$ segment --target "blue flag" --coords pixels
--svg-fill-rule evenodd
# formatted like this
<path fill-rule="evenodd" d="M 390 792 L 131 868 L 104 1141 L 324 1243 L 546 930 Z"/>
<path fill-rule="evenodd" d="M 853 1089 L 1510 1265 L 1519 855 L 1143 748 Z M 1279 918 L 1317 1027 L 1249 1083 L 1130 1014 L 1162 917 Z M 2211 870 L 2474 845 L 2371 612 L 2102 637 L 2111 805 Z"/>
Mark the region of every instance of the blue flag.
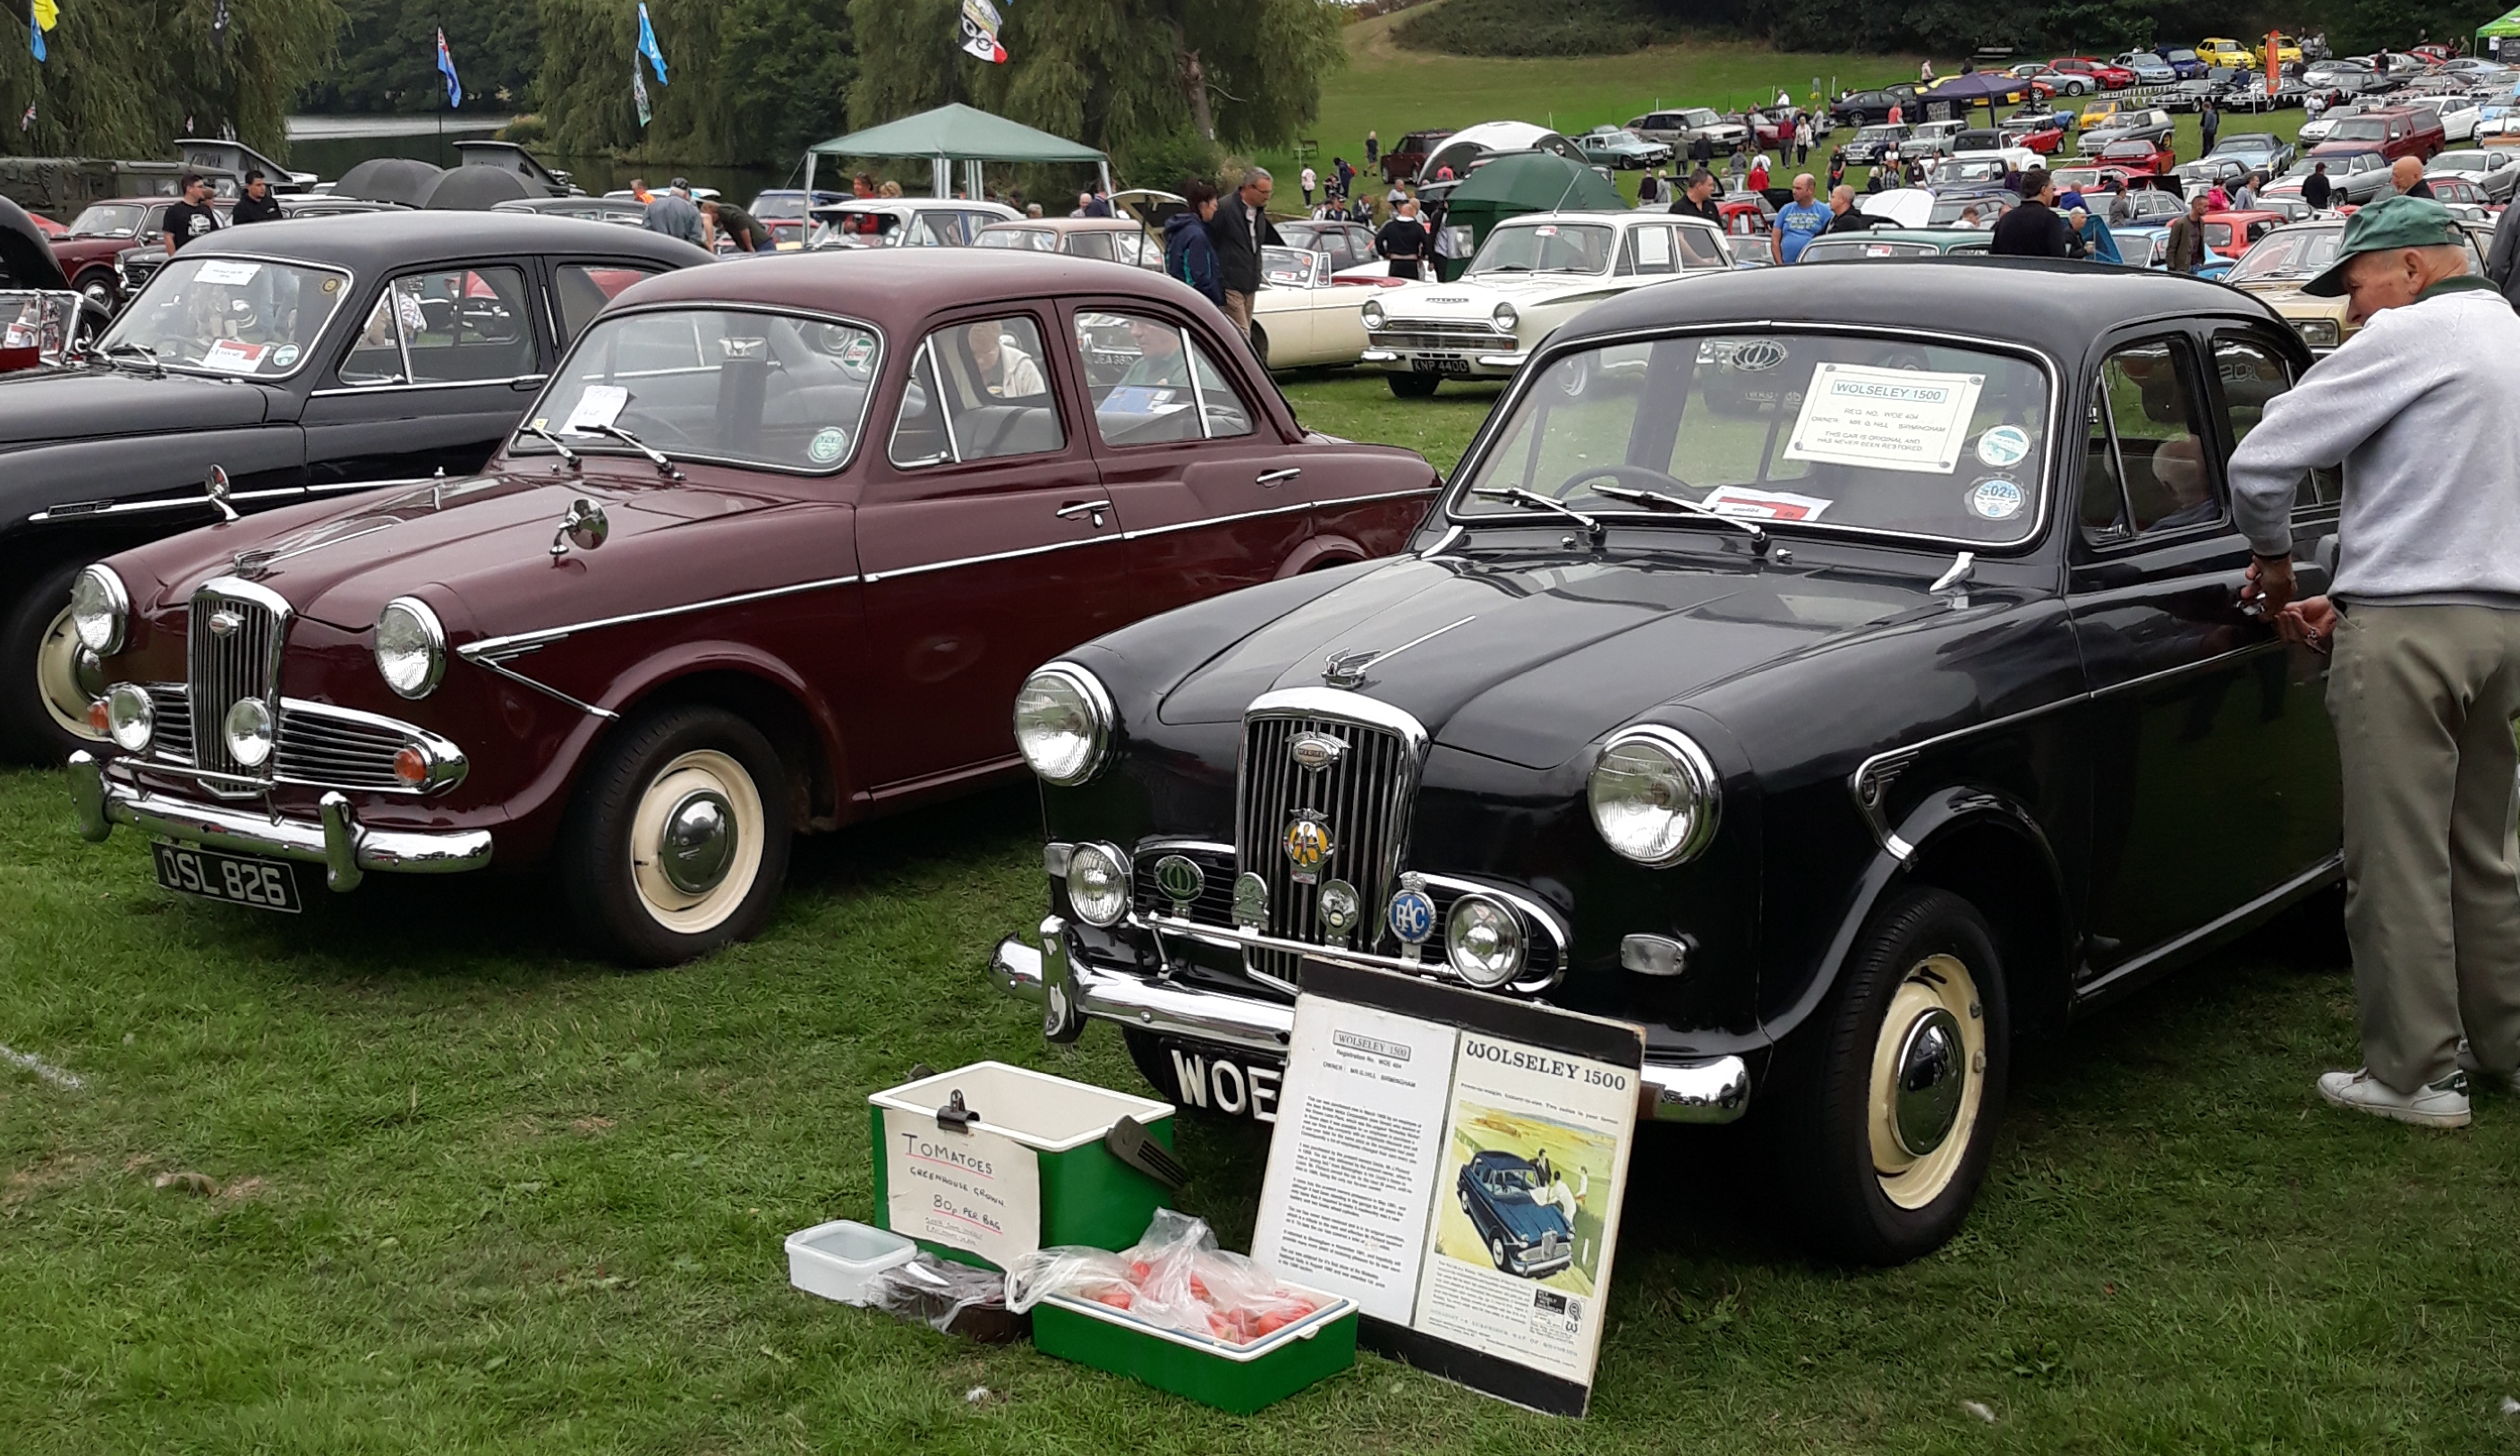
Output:
<path fill-rule="evenodd" d="M 443 32 L 441 27 L 436 32 L 436 68 L 445 79 L 450 109 L 460 107 L 462 91 L 456 68 Z"/>
<path fill-rule="evenodd" d="M 654 34 L 646 3 L 642 0 L 639 9 L 639 32 L 636 53 L 647 58 L 652 66 L 659 85 L 668 84 L 666 64 Z"/>
<path fill-rule="evenodd" d="M 33 59 L 40 63 L 44 62 L 48 59 L 42 26 L 35 9 L 30 5 L 29 26 L 30 30 L 31 52 Z"/>

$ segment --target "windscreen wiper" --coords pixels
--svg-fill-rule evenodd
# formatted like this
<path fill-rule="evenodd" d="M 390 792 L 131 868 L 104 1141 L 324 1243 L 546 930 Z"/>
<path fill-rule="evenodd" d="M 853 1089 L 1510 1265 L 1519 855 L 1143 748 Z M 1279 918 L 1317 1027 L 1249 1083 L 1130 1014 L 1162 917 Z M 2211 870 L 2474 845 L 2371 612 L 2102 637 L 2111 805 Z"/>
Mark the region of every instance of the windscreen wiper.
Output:
<path fill-rule="evenodd" d="M 613 424 L 590 425 L 591 432 L 618 439 L 632 446 L 657 467 L 661 476 L 678 480 L 683 478 L 666 455 L 646 443 L 633 433 Z"/>
<path fill-rule="evenodd" d="M 1754 521 L 1728 515 L 1674 495 L 1642 488 L 1594 484 L 1585 487 L 1594 495 L 1632 503 L 1658 510 L 1675 510 L 1744 531 L 1750 536 L 1755 555 L 1765 556 L 1770 541 L 1769 532 Z"/>
<path fill-rule="evenodd" d="M 519 428 L 518 433 L 532 435 L 548 443 L 573 470 L 582 469 L 580 456 L 564 444 L 558 435 L 540 426 L 529 424 Z"/>
<path fill-rule="evenodd" d="M 153 349 L 133 341 L 123 341 L 108 345 L 100 352 L 100 356 L 111 360 L 126 353 L 136 354 L 146 362 L 154 376 L 163 376 L 166 372 L 164 364 Z"/>
<path fill-rule="evenodd" d="M 1576 511 L 1555 500 L 1520 487 L 1495 487 L 1481 486 L 1471 488 L 1470 494 L 1477 497 L 1504 501 L 1522 508 L 1557 514 L 1575 523 L 1583 528 L 1592 545 L 1598 547 L 1604 539 L 1606 527 L 1598 519 Z"/>

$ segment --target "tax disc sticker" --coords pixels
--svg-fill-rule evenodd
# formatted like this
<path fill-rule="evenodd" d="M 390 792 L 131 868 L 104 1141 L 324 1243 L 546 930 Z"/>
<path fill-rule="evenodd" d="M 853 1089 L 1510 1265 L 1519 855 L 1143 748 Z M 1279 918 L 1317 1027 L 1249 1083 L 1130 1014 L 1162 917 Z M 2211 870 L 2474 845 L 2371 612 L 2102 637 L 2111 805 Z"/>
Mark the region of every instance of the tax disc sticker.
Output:
<path fill-rule="evenodd" d="M 338 292 L 340 286 L 340 280 L 337 277 L 327 277 L 322 281 L 321 291 L 326 294 L 330 294 Z"/>
<path fill-rule="evenodd" d="M 285 369 L 294 364 L 300 353 L 298 346 L 292 344 L 284 344 L 274 351 L 272 362 L 275 367 Z"/>
<path fill-rule="evenodd" d="M 1975 450 L 1980 461 L 1994 467 L 2006 467 L 2019 463 L 2028 453 L 2030 440 L 2026 431 L 2014 426 L 2000 426 L 1988 430 L 1979 436 Z"/>
<path fill-rule="evenodd" d="M 840 458 L 846 446 L 846 433 L 836 427 L 821 430 L 812 439 L 809 446 L 809 455 L 814 462 L 822 464 L 831 463 Z"/>
<path fill-rule="evenodd" d="M 1972 484 L 1967 497 L 1968 509 L 1981 519 L 1993 521 L 2008 520 L 2020 512 L 2026 501 L 2025 493 L 2012 479 L 1991 476 Z"/>

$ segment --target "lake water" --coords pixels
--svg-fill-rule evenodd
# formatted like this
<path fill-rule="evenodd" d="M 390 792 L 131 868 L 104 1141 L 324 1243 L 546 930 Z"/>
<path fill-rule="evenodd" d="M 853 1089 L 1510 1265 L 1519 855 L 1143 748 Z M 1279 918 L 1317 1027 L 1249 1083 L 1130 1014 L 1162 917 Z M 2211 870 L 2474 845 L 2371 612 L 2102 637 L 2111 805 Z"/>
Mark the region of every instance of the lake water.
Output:
<path fill-rule="evenodd" d="M 332 181 L 360 161 L 382 157 L 410 158 L 453 167 L 461 160 L 452 144 L 460 140 L 488 139 L 511 119 L 505 115 L 298 115 L 288 118 L 291 165 Z M 648 162 L 628 165 L 601 157 L 568 157 L 534 148 L 532 153 L 548 166 L 568 171 L 583 190 L 595 195 L 625 186 L 635 176 L 660 187 L 673 176 L 686 176 L 696 187 L 710 187 L 743 205 L 765 188 L 802 185 L 801 158 L 791 173 L 770 169 Z"/>

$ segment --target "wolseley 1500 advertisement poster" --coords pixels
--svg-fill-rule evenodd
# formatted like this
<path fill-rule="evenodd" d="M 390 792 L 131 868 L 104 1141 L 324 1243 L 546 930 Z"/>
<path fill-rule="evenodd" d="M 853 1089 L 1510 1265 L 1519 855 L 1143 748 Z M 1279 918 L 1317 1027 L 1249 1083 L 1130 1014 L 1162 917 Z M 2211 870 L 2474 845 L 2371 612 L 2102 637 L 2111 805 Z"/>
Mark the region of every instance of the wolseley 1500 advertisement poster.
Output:
<path fill-rule="evenodd" d="M 1255 1255 L 1307 1284 L 1357 1299 L 1369 1345 L 1507 1399 L 1548 1412 L 1581 1414 L 1588 1403 L 1640 1095 L 1642 1035 L 1635 1026 L 1473 993 L 1389 973 L 1309 962 L 1305 970 L 1254 1243 Z"/>

